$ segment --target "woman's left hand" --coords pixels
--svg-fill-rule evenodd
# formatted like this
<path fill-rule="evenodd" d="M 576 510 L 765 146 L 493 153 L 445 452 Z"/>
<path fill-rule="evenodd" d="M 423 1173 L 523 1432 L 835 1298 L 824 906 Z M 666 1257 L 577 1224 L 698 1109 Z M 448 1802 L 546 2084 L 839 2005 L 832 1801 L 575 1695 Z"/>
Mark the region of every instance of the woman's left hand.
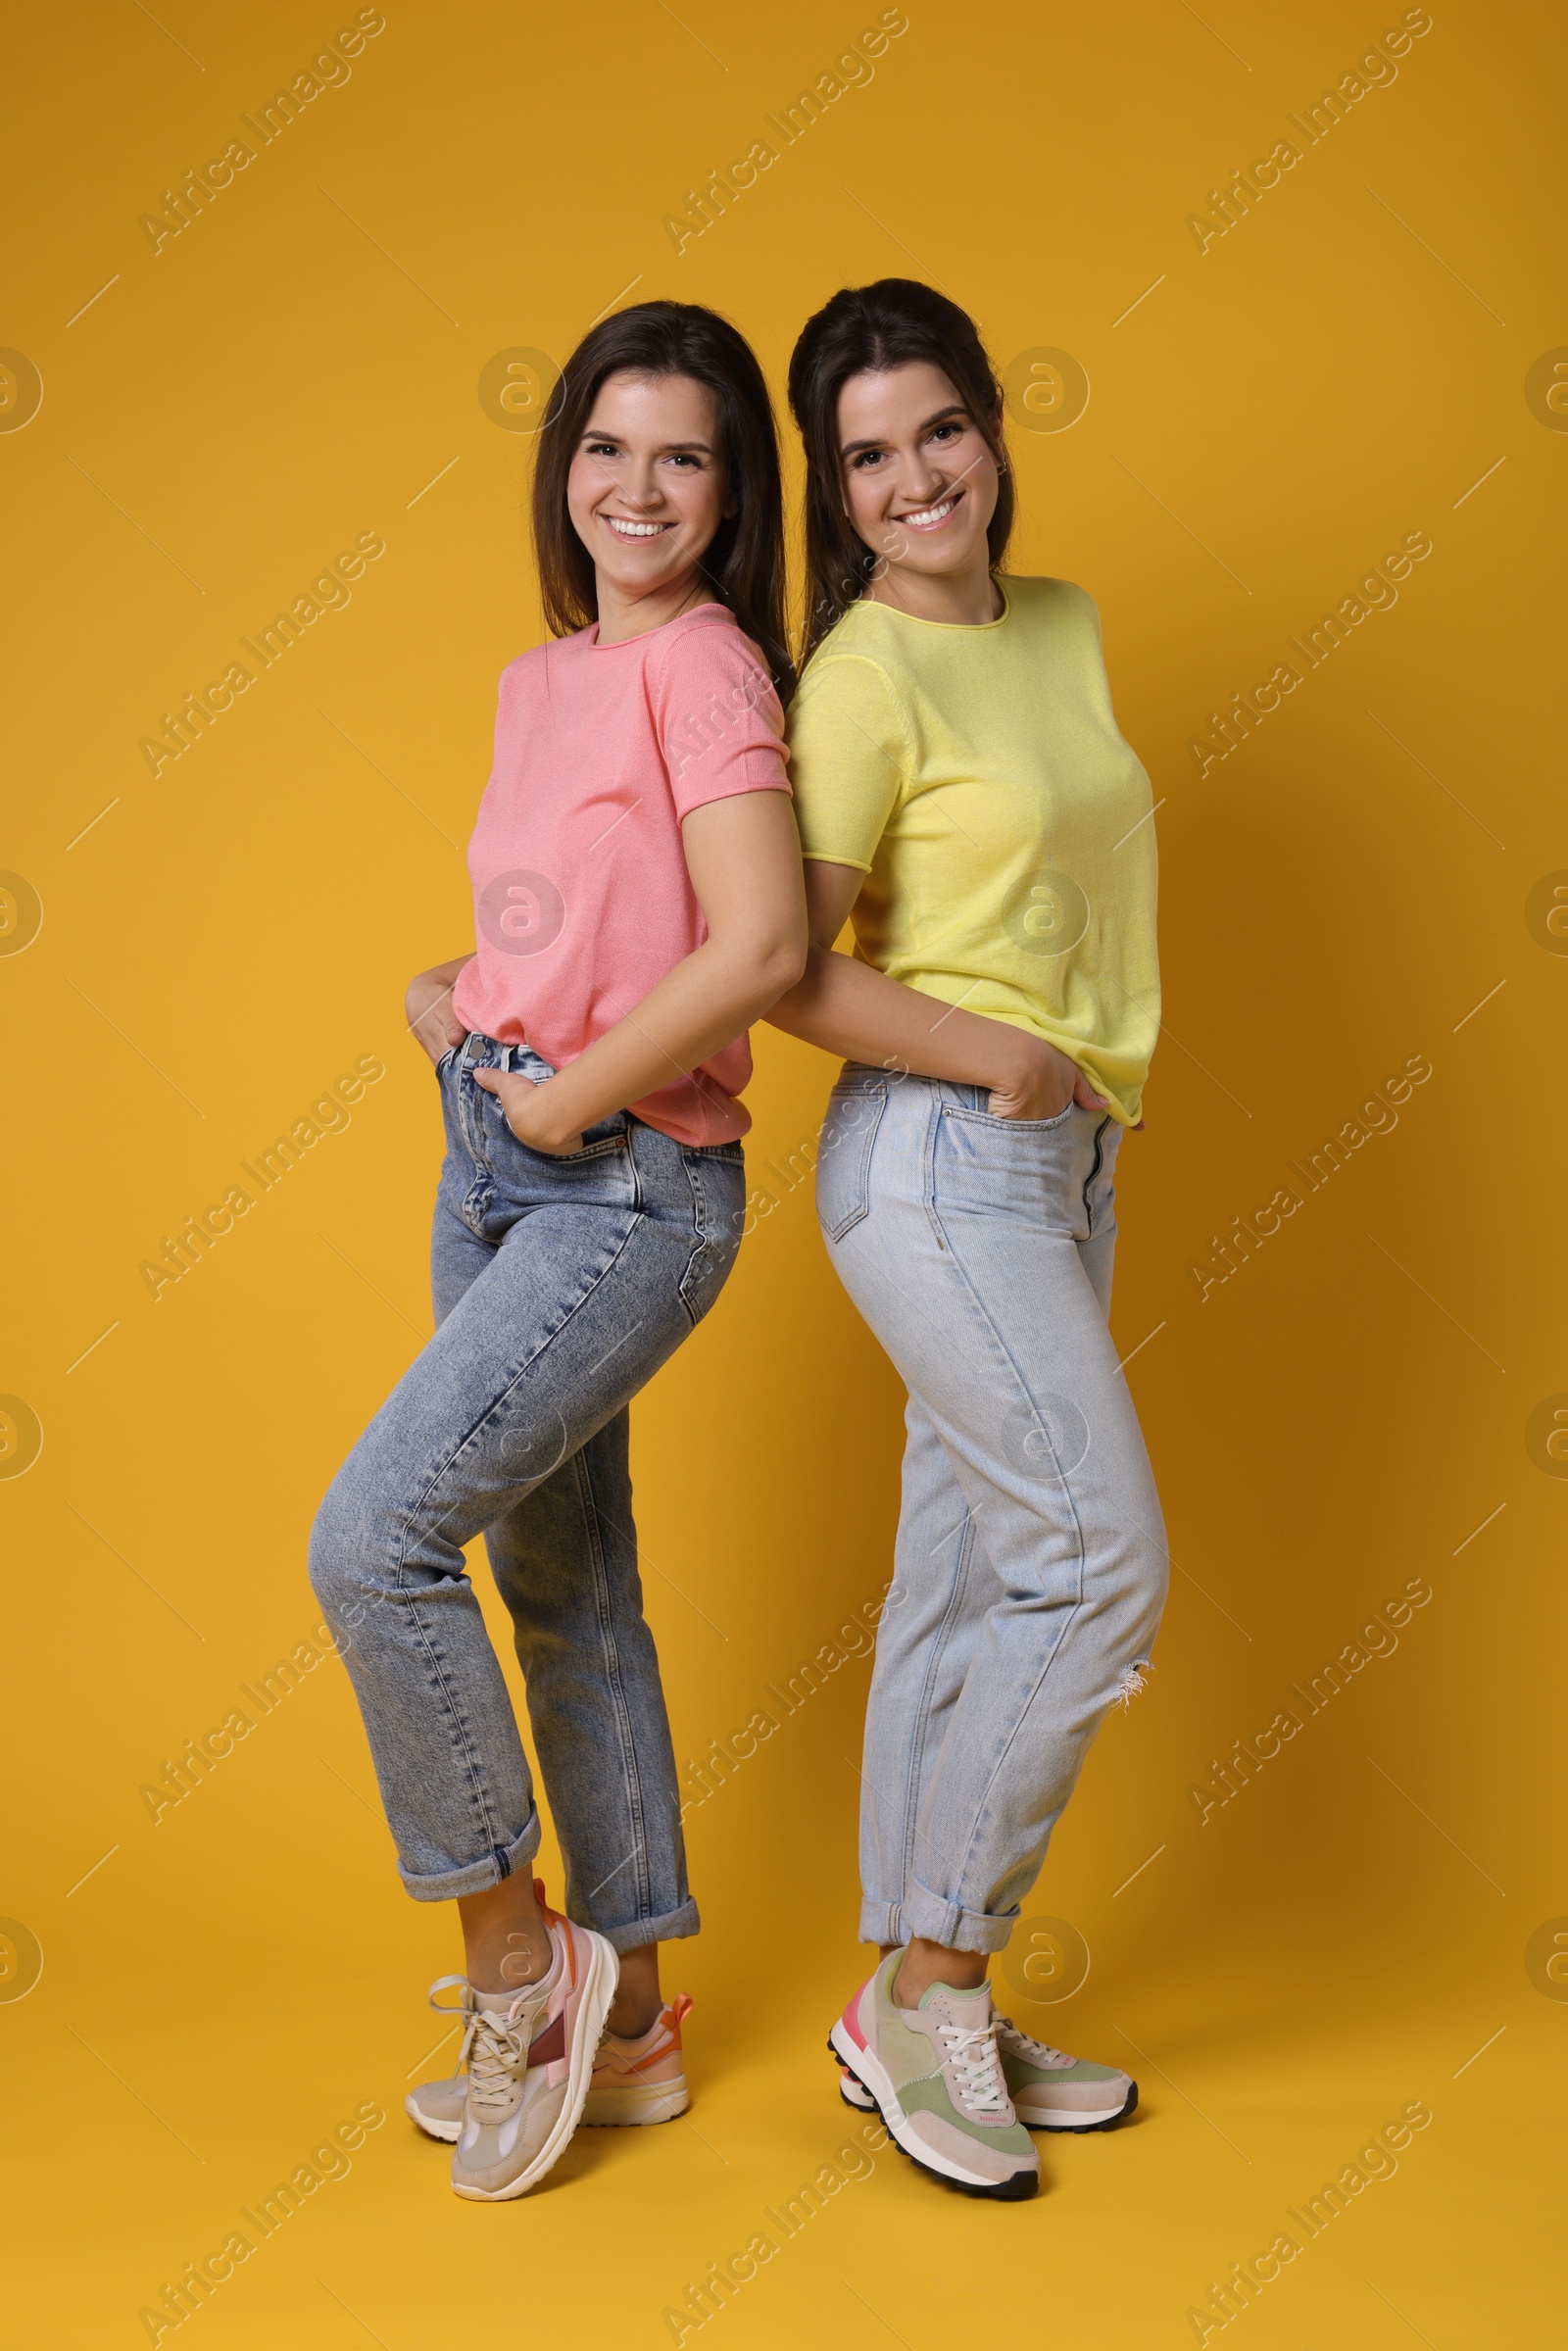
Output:
<path fill-rule="evenodd" d="M 526 1147 L 552 1156 L 568 1156 L 583 1148 L 581 1131 L 563 1133 L 553 1117 L 549 1099 L 558 1080 L 537 1082 L 516 1072 L 504 1072 L 483 1066 L 472 1071 L 475 1084 L 498 1099 L 512 1133 Z"/>

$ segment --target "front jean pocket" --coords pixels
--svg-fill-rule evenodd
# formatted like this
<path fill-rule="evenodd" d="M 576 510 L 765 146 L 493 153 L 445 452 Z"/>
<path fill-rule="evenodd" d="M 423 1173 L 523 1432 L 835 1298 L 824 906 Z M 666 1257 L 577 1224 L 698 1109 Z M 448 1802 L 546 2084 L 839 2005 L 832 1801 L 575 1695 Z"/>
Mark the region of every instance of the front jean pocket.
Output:
<path fill-rule="evenodd" d="M 947 1114 L 975 1120 L 984 1125 L 1000 1130 L 1032 1134 L 1045 1132 L 1061 1127 L 1078 1106 L 1074 1099 L 1070 1099 L 1060 1111 L 1048 1118 L 1024 1120 L 1002 1116 L 987 1111 L 963 1109 L 952 1104 L 947 1105 Z"/>
<path fill-rule="evenodd" d="M 868 1213 L 871 1158 L 877 1131 L 887 1103 L 887 1084 L 855 1083 L 834 1087 L 821 1133 L 815 1184 L 817 1216 L 827 1239 L 836 1243 Z"/>
<path fill-rule="evenodd" d="M 579 1150 L 568 1153 L 548 1152 L 522 1142 L 512 1129 L 499 1097 L 475 1087 L 481 1130 L 498 1175 L 502 1174 L 512 1153 L 538 1167 L 568 1168 L 627 1150 L 628 1113 L 619 1109 L 585 1130 Z"/>

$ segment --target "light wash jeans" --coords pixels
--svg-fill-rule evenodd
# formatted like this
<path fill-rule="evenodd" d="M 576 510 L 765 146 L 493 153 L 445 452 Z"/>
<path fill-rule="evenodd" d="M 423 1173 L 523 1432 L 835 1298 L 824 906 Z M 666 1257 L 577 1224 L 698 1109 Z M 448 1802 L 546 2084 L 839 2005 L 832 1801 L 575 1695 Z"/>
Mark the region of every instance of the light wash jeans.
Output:
<path fill-rule="evenodd" d="M 1112 1177 L 1120 1130 L 1109 1118 L 1073 1105 L 1054 1119 L 1024 1122 L 990 1116 L 986 1089 L 848 1065 L 832 1095 L 817 1165 L 817 1211 L 840 1278 L 909 1390 L 894 1591 L 880 1622 L 865 1734 L 860 1845 L 863 1940 L 899 1944 L 918 1935 L 966 1951 L 1002 1949 L 1042 1866 L 1051 1832 L 1073 1788 L 1088 1746 L 1112 1701 L 1135 1688 L 1159 1622 L 1168 1575 L 1162 1517 L 1139 1425 L 1107 1326 L 1114 1232 Z"/>
<path fill-rule="evenodd" d="M 433 1223 L 432 1281 L 437 1329 L 349 1455 L 323 1501 L 311 1536 L 311 1579 L 330 1624 L 341 1631 L 406 1887 L 418 1899 L 443 1899 L 494 1886 L 534 1856 L 542 1834 L 517 1725 L 463 1559 L 463 1546 L 483 1530 L 495 1580 L 514 1620 L 536 1753 L 566 1868 L 565 1908 L 620 1949 L 698 1931 L 687 1884 L 673 1755 L 654 1641 L 643 1615 L 627 1459 L 628 1404 L 713 1303 L 738 1250 L 745 1190 L 741 1145 L 688 1149 L 623 1111 L 591 1128 L 571 1156 L 539 1154 L 514 1138 L 497 1100 L 474 1083 L 475 1066 L 513 1067 L 542 1082 L 552 1071 L 536 1054 L 472 1034 L 438 1065 L 448 1143 Z"/>

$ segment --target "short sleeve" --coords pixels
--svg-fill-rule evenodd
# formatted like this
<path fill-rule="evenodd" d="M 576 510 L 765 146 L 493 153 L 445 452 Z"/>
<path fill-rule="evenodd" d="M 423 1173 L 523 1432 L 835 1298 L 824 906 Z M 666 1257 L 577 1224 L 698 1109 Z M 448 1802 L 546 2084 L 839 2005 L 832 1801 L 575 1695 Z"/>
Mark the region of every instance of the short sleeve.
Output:
<path fill-rule="evenodd" d="M 654 686 L 654 714 L 677 816 L 681 821 L 698 807 L 756 790 L 790 790 L 782 710 L 766 667 L 755 645 L 727 615 L 681 631 L 669 645 Z"/>
<path fill-rule="evenodd" d="M 810 662 L 789 712 L 789 736 L 797 816 L 805 857 L 869 870 L 913 759 L 892 687 L 879 665 L 859 656 L 830 654 Z"/>

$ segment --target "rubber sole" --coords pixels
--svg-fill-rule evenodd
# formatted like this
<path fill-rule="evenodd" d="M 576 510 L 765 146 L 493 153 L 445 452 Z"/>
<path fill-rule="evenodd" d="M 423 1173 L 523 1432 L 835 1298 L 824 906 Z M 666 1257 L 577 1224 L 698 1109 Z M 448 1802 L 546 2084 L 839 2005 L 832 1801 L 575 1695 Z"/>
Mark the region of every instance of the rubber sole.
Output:
<path fill-rule="evenodd" d="M 640 2084 L 600 2093 L 602 2112 L 589 2111 L 596 2101 L 591 2090 L 579 2128 L 623 2128 L 656 2126 L 683 2115 L 690 2106 L 690 2092 L 684 2079 L 672 2082 Z"/>
<path fill-rule="evenodd" d="M 595 2094 L 591 2086 L 578 2125 L 578 2129 L 652 2127 L 679 2117 L 688 2110 L 691 2102 L 688 2085 L 683 2081 L 665 2084 L 639 2085 L 644 2092 L 640 2097 L 622 2092 L 602 2093 L 605 2111 L 593 2112 Z M 429 2114 L 418 2105 L 416 2092 L 405 2098 L 405 2110 L 424 2134 L 444 2143 L 455 2144 L 462 2133 L 463 2117 L 448 2121 Z"/>
<path fill-rule="evenodd" d="M 1075 2121 L 1048 2121 L 1031 2117 L 1020 2111 L 1019 2118 L 1027 2129 L 1080 2134 L 1110 2130 L 1134 2111 L 1138 2103 L 1138 2083 L 1131 2081 L 1127 2097 L 1117 2109 L 1092 2119 Z"/>
<path fill-rule="evenodd" d="M 914 2151 L 900 2134 L 909 2126 L 890 2082 L 875 2059 L 853 2042 L 841 2020 L 830 2030 L 827 2046 L 840 2066 L 878 2112 L 893 2143 L 917 2169 L 955 2190 L 987 2201 L 1024 2201 L 1036 2196 L 1040 2187 L 1037 2172 L 1019 2172 L 1004 2181 L 973 2180 L 949 2171 L 932 2159 L 928 2150 Z M 841 2080 L 841 2094 L 850 2105 L 858 2103 L 846 2095 Z"/>
<path fill-rule="evenodd" d="M 1080 2134 L 1112 2129 L 1134 2111 L 1138 2104 L 1138 2083 L 1132 2081 L 1127 2096 L 1121 2105 L 1101 2115 L 1075 2121 L 1050 2120 L 1027 2113 L 1015 2105 L 1019 2120 L 1030 2130 Z M 876 2112 L 876 2101 L 859 2082 L 843 2070 L 841 2061 L 840 2096 L 854 2112 Z"/>
<path fill-rule="evenodd" d="M 584 1929 L 590 1944 L 589 1974 L 576 2012 L 568 2060 L 568 2095 L 545 2142 L 523 2173 L 514 2181 L 492 2190 L 452 2180 L 453 2191 L 464 2200 L 502 2201 L 518 2198 L 550 2170 L 576 2130 L 591 2082 L 592 2064 L 618 1980 L 618 1957 L 606 1938 Z"/>

